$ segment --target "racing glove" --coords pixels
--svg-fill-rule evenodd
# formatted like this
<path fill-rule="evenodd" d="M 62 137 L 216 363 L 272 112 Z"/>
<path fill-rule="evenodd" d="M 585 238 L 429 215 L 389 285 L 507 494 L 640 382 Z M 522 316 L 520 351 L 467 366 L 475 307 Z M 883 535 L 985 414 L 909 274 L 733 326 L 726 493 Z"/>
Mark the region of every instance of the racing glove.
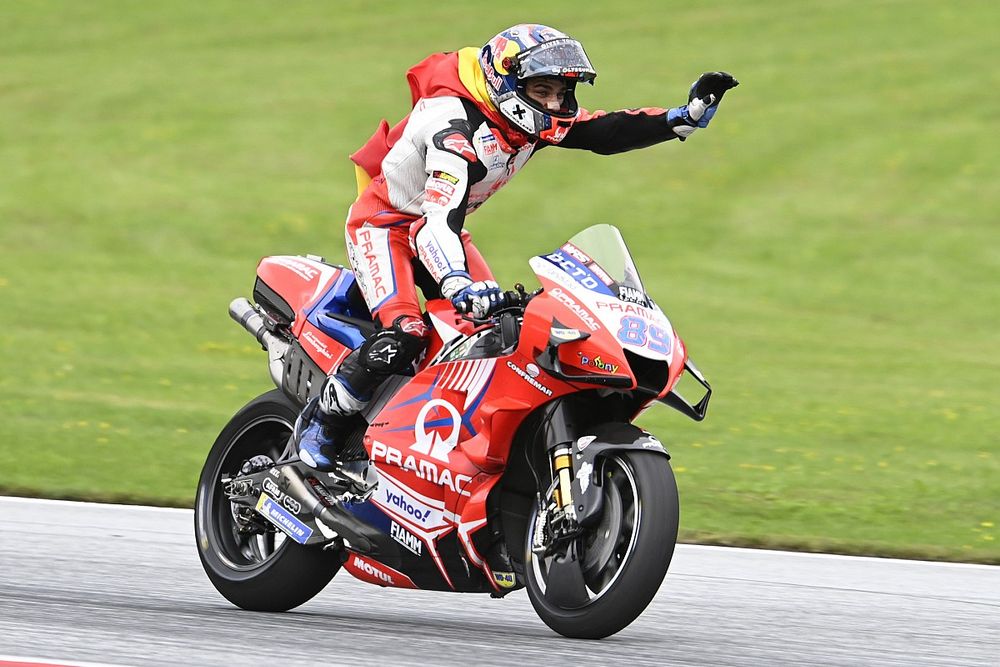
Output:
<path fill-rule="evenodd" d="M 690 136 L 697 128 L 706 128 L 714 115 L 726 91 L 740 84 L 730 73 L 720 72 L 706 72 L 690 87 L 688 103 L 684 106 L 670 109 L 667 115 L 668 122 L 681 141 Z"/>
<path fill-rule="evenodd" d="M 473 282 L 467 272 L 455 272 L 445 277 L 441 284 L 440 289 L 443 297 L 449 299 L 458 313 L 470 313 L 477 319 L 484 319 L 503 306 L 504 301 L 502 292 L 497 283 L 491 280 L 485 281 Z"/>

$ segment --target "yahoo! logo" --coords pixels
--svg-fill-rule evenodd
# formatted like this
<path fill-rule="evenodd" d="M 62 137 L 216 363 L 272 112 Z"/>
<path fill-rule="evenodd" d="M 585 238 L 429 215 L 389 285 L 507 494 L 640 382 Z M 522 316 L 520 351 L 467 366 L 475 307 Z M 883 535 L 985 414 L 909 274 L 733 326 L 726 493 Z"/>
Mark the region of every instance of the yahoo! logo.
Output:
<path fill-rule="evenodd" d="M 387 490 L 386 495 L 386 502 L 400 510 L 411 517 L 422 523 L 430 517 L 431 511 L 430 509 L 423 510 L 410 503 L 402 494 L 392 492 Z"/>

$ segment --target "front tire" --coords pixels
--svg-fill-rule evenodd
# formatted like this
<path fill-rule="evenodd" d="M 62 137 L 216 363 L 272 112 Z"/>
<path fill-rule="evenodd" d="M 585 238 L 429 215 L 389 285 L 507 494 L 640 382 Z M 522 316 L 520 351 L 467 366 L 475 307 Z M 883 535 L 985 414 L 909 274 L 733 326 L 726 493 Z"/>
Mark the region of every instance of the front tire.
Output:
<path fill-rule="evenodd" d="M 576 542 L 585 585 L 587 602 L 573 608 L 561 607 L 546 595 L 548 570 L 553 559 L 537 557 L 531 550 L 536 513 L 531 516 L 526 542 L 527 588 L 530 601 L 541 619 L 558 634 L 573 638 L 598 639 L 617 633 L 637 618 L 653 599 L 667 571 L 676 543 L 679 515 L 679 504 L 675 480 L 667 458 L 661 454 L 632 450 L 610 452 L 604 460 L 602 472 L 602 492 L 604 496 L 604 510 L 601 521 Z"/>
<path fill-rule="evenodd" d="M 199 480 L 194 517 L 199 556 L 206 573 L 217 590 L 235 606 L 254 611 L 286 611 L 307 602 L 326 586 L 340 567 L 338 555 L 315 547 L 305 547 L 285 538 L 283 533 L 270 531 L 255 535 L 245 535 L 237 531 L 231 504 L 219 481 L 224 477 L 235 477 L 244 461 L 256 455 L 266 455 L 276 462 L 283 454 L 298 412 L 296 407 L 280 390 L 273 390 L 251 401 L 235 415 L 221 432 L 210 451 Z"/>

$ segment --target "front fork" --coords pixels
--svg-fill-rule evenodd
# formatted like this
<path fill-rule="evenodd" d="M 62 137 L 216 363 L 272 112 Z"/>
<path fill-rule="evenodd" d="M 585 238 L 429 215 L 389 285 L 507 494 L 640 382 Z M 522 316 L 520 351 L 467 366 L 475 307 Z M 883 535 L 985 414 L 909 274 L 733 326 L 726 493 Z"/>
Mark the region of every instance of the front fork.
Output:
<path fill-rule="evenodd" d="M 544 496 L 538 495 L 538 509 L 532 547 L 533 551 L 539 554 L 547 553 L 553 545 L 562 543 L 579 535 L 580 531 L 572 486 L 574 474 L 572 462 L 574 431 L 572 420 L 565 402 L 557 400 L 552 406 L 547 418 L 546 443 L 552 481 Z"/>
<path fill-rule="evenodd" d="M 571 486 L 573 477 L 571 452 L 573 448 L 568 444 L 560 444 L 551 451 L 551 459 L 554 478 L 558 476 L 558 483 L 553 495 L 556 507 L 561 509 L 567 519 L 576 522 L 576 510 Z"/>

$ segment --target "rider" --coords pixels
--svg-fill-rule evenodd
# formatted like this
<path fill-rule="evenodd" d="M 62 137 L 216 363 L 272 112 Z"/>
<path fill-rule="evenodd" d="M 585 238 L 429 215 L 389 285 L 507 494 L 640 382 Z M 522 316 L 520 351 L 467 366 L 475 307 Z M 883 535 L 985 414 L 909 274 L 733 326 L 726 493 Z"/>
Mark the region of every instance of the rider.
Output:
<path fill-rule="evenodd" d="M 669 109 L 645 108 L 590 113 L 577 105 L 576 88 L 579 83 L 593 83 L 596 72 L 580 43 L 557 30 L 538 24 L 520 24 L 503 31 L 482 47 L 431 55 L 406 72 L 414 105 L 409 115 L 390 129 L 384 119 L 371 139 L 353 155 L 360 193 L 348 212 L 346 234 L 348 257 L 364 299 L 379 330 L 346 358 L 301 415 L 294 431 L 301 460 L 322 471 L 335 469 L 332 427 L 338 416 L 352 415 L 364 408 L 374 389 L 389 376 L 409 368 L 425 348 L 429 335 L 415 291 L 419 284 L 426 298 L 442 296 L 461 310 L 483 319 L 502 304 L 502 292 L 464 227 L 465 218 L 508 181 L 537 151 L 550 145 L 612 154 L 649 146 L 675 138 L 683 140 L 710 122 L 725 92 L 739 83 L 727 72 L 707 72 L 692 85 L 687 105 Z"/>

